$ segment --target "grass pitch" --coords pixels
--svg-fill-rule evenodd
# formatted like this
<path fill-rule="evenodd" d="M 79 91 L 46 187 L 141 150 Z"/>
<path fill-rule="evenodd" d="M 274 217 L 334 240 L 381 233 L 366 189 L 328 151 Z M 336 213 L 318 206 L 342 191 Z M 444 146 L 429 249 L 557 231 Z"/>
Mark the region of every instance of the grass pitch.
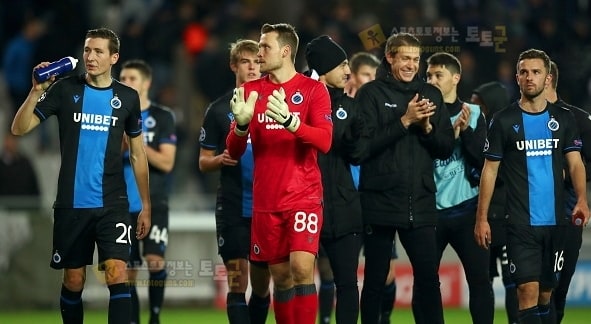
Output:
<path fill-rule="evenodd" d="M 161 323 L 181 324 L 198 323 L 216 324 L 228 323 L 226 316 L 225 311 L 221 310 L 206 308 L 165 308 L 161 316 Z M 61 324 L 61 319 L 58 308 L 54 310 L 34 310 L 12 311 L 0 310 L 0 323 L 5 324 Z M 586 324 L 590 323 L 591 313 L 591 308 L 567 308 L 566 314 L 563 323 L 572 324 Z M 468 324 L 472 322 L 468 310 L 464 309 L 448 309 L 445 309 L 445 319 L 446 323 L 460 324 Z M 85 324 L 103 324 L 107 323 L 107 312 L 104 310 L 85 310 Z M 411 310 L 407 308 L 396 308 L 392 315 L 392 323 L 414 323 Z M 504 310 L 498 309 L 495 314 L 495 324 L 505 324 L 507 322 Z M 144 312 L 141 316 L 142 323 L 148 321 L 148 314 Z M 274 323 L 273 314 L 270 312 L 267 323 Z M 334 323 L 334 317 L 331 323 Z"/>

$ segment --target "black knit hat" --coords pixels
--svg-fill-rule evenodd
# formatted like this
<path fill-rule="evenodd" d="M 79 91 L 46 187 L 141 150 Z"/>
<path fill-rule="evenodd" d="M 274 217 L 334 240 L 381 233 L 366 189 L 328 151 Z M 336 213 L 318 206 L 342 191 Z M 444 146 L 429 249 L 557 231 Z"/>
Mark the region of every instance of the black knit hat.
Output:
<path fill-rule="evenodd" d="M 309 68 L 315 70 L 319 75 L 323 75 L 330 71 L 347 59 L 347 55 L 341 46 L 336 43 L 327 35 L 323 35 L 313 39 L 310 43 L 307 44 L 306 51 L 306 58 Z"/>

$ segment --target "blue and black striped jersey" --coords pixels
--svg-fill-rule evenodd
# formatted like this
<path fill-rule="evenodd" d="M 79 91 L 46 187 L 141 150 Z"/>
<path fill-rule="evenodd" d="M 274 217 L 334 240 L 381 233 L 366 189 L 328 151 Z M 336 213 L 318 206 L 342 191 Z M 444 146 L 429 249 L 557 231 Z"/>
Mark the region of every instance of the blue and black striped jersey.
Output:
<path fill-rule="evenodd" d="M 58 181 L 58 190 L 54 208 L 97 208 L 118 205 L 127 205 L 126 185 L 124 180 L 121 153 L 121 145 L 124 132 L 133 138 L 142 134 L 142 124 L 138 94 L 135 90 L 114 80 L 108 88 L 98 88 L 88 85 L 85 81 L 84 75 L 67 77 L 57 81 L 40 97 L 34 112 L 42 122 L 54 115 L 58 118 L 61 156 L 62 161 Z"/>
<path fill-rule="evenodd" d="M 252 152 L 252 147 L 249 139 L 245 153 L 241 157 L 237 166 L 233 167 L 225 167 L 221 168 L 220 187 L 218 190 L 216 213 L 216 218 L 218 223 L 228 225 L 235 224 L 240 221 L 240 217 L 251 217 L 252 211 L 253 170 L 254 166 Z M 232 97 L 232 91 L 224 95 L 210 104 L 206 111 L 199 139 L 201 148 L 208 150 L 214 150 L 218 154 L 222 153 L 226 147 L 226 139 L 233 117 L 230 107 L 230 101 Z"/>
<path fill-rule="evenodd" d="M 142 120 L 142 130 L 145 144 L 158 152 L 160 144 L 168 144 L 177 145 L 175 117 L 173 111 L 168 108 L 152 102 L 149 108 L 141 112 Z M 171 183 L 171 173 L 163 171 L 149 164 L 150 195 L 152 208 L 164 207 L 168 206 L 168 202 Z M 123 153 L 123 161 L 130 205 L 130 212 L 139 212 L 142 207 L 140 196 L 129 158 L 129 150 Z"/>
<path fill-rule="evenodd" d="M 490 160 L 501 161 L 501 176 L 507 187 L 507 211 L 510 223 L 538 226 L 562 224 L 566 221 L 564 211 L 564 180 L 563 171 L 566 164 L 564 154 L 573 151 L 580 151 L 582 145 L 573 114 L 567 109 L 548 103 L 546 109 L 539 113 L 529 113 L 522 110 L 516 102 L 505 109 L 495 114 L 491 121 L 484 152 L 485 158 Z"/>

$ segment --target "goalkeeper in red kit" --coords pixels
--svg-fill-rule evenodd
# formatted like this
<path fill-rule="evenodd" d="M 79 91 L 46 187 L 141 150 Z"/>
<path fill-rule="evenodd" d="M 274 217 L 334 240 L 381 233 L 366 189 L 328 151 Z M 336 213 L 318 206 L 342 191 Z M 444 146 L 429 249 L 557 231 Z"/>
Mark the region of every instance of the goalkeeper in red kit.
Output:
<path fill-rule="evenodd" d="M 322 203 L 323 191 L 317 156 L 318 151 L 326 153 L 330 147 L 332 139 L 331 105 L 328 91 L 323 84 L 297 72 L 294 64 L 299 40 L 294 27 L 288 24 L 265 24 L 261 29 L 258 57 L 261 72 L 267 75 L 260 79 L 248 82 L 235 91 L 231 104 L 234 120 L 227 138 L 227 148 L 231 157 L 235 159 L 239 158 L 245 150 L 247 141 L 251 140 L 254 162 L 253 189 L 253 209 L 250 258 L 254 261 L 268 262 L 274 285 L 273 305 L 277 324 L 314 324 L 317 317 L 318 302 L 314 277 L 315 262 L 323 217 Z"/>

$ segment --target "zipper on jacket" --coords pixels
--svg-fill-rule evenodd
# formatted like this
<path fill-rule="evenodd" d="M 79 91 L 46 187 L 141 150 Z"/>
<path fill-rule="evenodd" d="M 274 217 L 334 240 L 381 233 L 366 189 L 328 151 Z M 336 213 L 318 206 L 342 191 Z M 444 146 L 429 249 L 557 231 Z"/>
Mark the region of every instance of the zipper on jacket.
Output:
<path fill-rule="evenodd" d="M 409 179 L 408 183 L 410 184 L 410 192 L 408 198 L 409 217 L 409 221 L 411 224 L 414 222 L 413 207 L 412 199 L 413 193 L 413 184 L 412 180 L 414 172 L 407 172 Z M 407 145 L 407 146 L 409 150 L 409 155 L 411 158 L 411 160 L 409 165 L 412 169 L 412 166 L 414 166 L 414 156 L 412 151 L 413 149 L 411 144 L 410 146 L 411 137 L 410 139 L 410 134 L 406 137 Z"/>

